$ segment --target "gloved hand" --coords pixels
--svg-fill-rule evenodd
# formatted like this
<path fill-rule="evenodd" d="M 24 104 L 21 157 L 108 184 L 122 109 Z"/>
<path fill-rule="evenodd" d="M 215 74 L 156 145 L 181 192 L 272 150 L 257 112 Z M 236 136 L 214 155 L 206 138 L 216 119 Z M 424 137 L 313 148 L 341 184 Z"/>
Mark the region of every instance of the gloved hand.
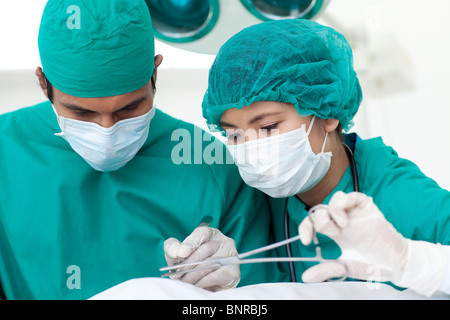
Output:
<path fill-rule="evenodd" d="M 165 257 L 168 266 L 178 263 L 185 262 L 183 263 L 196 262 L 211 259 L 232 256 L 238 254 L 234 240 L 222 234 L 218 229 L 203 226 L 195 229 L 192 234 L 185 239 L 182 243 L 174 238 L 167 239 L 164 244 Z M 240 280 L 240 269 L 239 265 L 228 265 L 215 269 L 211 269 L 171 276 L 172 279 L 178 279 L 182 281 L 196 285 L 198 287 L 211 291 L 217 291 L 236 287 Z"/>
<path fill-rule="evenodd" d="M 357 279 L 383 282 L 390 281 L 400 287 L 409 288 L 423 295 L 430 296 L 438 289 L 443 279 L 448 259 L 446 251 L 440 244 L 434 244 L 422 241 L 413 241 L 405 238 L 388 222 L 369 196 L 356 192 L 348 194 L 337 192 L 332 198 L 327 208 L 318 208 L 315 213 L 304 219 L 298 228 L 303 245 L 309 245 L 313 239 L 314 231 L 327 235 L 337 243 L 343 252 L 339 260 L 346 263 L 348 270 L 348 277 Z M 317 265 L 305 271 L 302 277 L 304 282 L 317 282 L 344 275 L 345 269 L 341 264 L 331 262 Z"/>

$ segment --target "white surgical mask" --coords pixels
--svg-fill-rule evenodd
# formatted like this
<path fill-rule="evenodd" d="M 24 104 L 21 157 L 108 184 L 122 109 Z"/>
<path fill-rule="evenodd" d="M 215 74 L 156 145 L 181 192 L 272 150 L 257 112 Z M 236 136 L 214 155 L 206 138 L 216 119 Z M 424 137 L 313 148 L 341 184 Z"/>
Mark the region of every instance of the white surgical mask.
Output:
<path fill-rule="evenodd" d="M 150 123 L 155 114 L 155 106 L 149 112 L 141 116 L 120 121 L 110 128 L 105 128 L 95 123 L 67 118 L 57 115 L 58 121 L 62 132 L 54 135 L 63 137 L 80 156 L 96 170 L 106 172 L 115 171 L 121 168 L 132 159 L 143 146 L 148 136 L 149 132 Z"/>
<path fill-rule="evenodd" d="M 313 125 L 315 118 L 314 116 L 307 133 L 304 124 L 301 128 L 282 134 L 276 135 L 266 138 L 254 140 L 235 145 L 228 145 L 228 149 L 238 167 L 242 178 L 249 185 L 260 190 L 272 197 L 276 198 L 287 197 L 310 190 L 320 182 L 330 168 L 332 152 L 323 153 L 327 141 L 328 133 L 326 134 L 321 152 L 316 155 L 312 150 L 308 137 Z"/>

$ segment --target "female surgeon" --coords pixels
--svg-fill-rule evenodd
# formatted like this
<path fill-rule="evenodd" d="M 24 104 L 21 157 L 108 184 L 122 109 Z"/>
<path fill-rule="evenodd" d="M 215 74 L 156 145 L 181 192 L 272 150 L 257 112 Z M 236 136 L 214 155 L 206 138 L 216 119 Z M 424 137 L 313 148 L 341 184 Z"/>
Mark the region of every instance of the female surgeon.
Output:
<path fill-rule="evenodd" d="M 308 20 L 284 20 L 264 23 L 247 28 L 233 37 L 221 48 L 210 71 L 208 88 L 203 101 L 203 114 L 212 130 L 216 129 L 226 134 L 228 148 L 245 182 L 273 197 L 273 223 L 276 242 L 300 231 L 302 243 L 306 245 L 311 242 L 314 228 L 317 232 L 324 257 L 345 261 L 349 278 L 388 282 L 397 286 L 411 289 L 428 296 L 440 291 L 450 293 L 450 192 L 439 187 L 437 183 L 424 175 L 414 163 L 401 158 L 379 138 L 364 140 L 354 133 L 347 134 L 362 99 L 361 88 L 353 67 L 352 51 L 346 39 L 333 29 Z M 340 263 L 317 264 L 305 262 L 279 266 L 294 279 L 301 274 L 304 282 L 322 281 L 334 276 L 342 276 L 344 269 Z M 287 249 L 288 255 L 305 257 L 314 256 L 314 248 L 295 243 Z M 310 207 L 328 203 L 328 208 L 316 210 L 314 216 L 307 218 Z"/>

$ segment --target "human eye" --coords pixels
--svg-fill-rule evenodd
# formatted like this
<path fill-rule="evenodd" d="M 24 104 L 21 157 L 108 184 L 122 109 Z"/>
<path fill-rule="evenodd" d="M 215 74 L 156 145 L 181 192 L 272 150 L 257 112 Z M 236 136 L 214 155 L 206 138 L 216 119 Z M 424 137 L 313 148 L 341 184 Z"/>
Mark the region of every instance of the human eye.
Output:
<path fill-rule="evenodd" d="M 277 133 L 274 131 L 278 131 L 278 127 L 279 123 L 271 123 L 273 124 L 264 125 L 260 127 L 260 131 L 261 130 L 265 132 L 269 135 L 273 133 Z"/>
<path fill-rule="evenodd" d="M 277 129 L 278 127 L 278 123 L 273 123 L 273 124 L 262 126 L 261 129 L 266 130 L 270 130 Z"/>
<path fill-rule="evenodd" d="M 87 117 L 93 114 L 93 112 L 88 110 L 72 110 L 72 113 L 75 115 L 73 116 L 84 118 L 82 117 Z"/>
<path fill-rule="evenodd" d="M 134 112 L 138 107 L 138 106 L 136 103 L 135 105 L 131 105 L 124 108 L 119 111 L 123 112 Z"/>

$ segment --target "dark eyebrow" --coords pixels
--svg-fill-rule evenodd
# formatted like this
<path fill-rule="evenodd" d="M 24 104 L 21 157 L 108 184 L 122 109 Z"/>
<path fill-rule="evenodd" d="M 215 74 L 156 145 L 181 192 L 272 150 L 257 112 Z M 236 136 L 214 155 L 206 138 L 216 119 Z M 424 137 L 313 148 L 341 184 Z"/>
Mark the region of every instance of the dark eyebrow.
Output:
<path fill-rule="evenodd" d="M 124 107 L 118 110 L 119 111 L 129 108 L 133 106 L 138 105 L 144 101 L 148 98 L 148 95 L 141 97 L 135 100 Z"/>
<path fill-rule="evenodd" d="M 252 124 L 268 116 L 276 115 L 281 113 L 283 112 L 273 112 L 269 113 L 264 113 L 256 116 L 249 121 L 249 124 Z"/>
<path fill-rule="evenodd" d="M 227 123 L 228 122 L 220 121 L 219 125 L 222 127 L 226 127 L 237 128 L 235 125 Z"/>
<path fill-rule="evenodd" d="M 71 103 L 67 104 L 69 103 L 60 102 L 64 107 L 70 109 L 74 111 L 89 112 L 91 111 L 89 110 L 88 110 L 74 104 L 69 104 Z"/>
<path fill-rule="evenodd" d="M 68 103 L 61 102 L 61 104 L 65 107 L 74 111 L 81 112 L 94 112 L 94 111 L 86 109 L 77 105 Z M 130 103 L 124 107 L 114 112 L 116 112 L 121 111 L 125 109 L 129 108 L 133 106 L 138 105 L 144 101 L 148 98 L 148 95 L 138 98 Z"/>

